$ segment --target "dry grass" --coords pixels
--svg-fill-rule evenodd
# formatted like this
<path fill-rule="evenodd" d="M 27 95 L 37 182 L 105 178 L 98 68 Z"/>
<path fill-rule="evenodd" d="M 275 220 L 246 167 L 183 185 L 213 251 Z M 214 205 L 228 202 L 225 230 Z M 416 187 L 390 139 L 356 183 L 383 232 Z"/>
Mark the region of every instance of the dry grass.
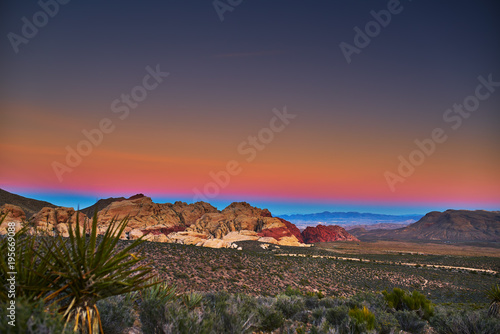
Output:
<path fill-rule="evenodd" d="M 480 243 L 476 245 L 461 243 L 450 244 L 442 243 L 390 241 L 375 241 L 373 242 L 341 242 L 319 243 L 315 246 L 322 249 L 329 250 L 342 254 L 363 254 L 418 253 L 429 255 L 469 256 L 479 256 L 500 257 L 500 244 L 496 243 Z"/>

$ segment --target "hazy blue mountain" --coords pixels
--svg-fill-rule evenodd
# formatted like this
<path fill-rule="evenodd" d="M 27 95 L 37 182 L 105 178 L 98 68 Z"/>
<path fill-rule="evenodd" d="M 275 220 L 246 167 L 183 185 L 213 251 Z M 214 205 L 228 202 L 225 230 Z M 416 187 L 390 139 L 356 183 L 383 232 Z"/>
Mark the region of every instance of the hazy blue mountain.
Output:
<path fill-rule="evenodd" d="M 325 211 L 320 213 L 281 215 L 280 217 L 289 221 L 298 226 L 299 228 L 314 225 L 314 226 L 320 223 L 328 225 L 336 225 L 343 226 L 362 225 L 387 224 L 399 224 L 408 225 L 417 221 L 423 217 L 423 214 L 397 215 L 377 214 L 371 213 L 349 212 L 333 212 Z"/>

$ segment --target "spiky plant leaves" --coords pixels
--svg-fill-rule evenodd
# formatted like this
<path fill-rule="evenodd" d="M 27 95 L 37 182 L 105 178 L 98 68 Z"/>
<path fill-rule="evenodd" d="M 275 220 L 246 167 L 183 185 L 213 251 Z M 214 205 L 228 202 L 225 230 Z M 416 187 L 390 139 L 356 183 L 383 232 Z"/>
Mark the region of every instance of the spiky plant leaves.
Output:
<path fill-rule="evenodd" d="M 500 318 L 500 285 L 496 284 L 498 285 L 494 285 L 491 289 L 486 292 L 487 297 L 490 299 L 490 303 L 488 311 L 488 316 L 492 317 L 496 317 Z"/>
<path fill-rule="evenodd" d="M 187 308 L 190 311 L 194 309 L 200 305 L 203 299 L 203 295 L 199 293 L 195 292 L 190 292 L 192 293 L 187 293 L 182 296 L 182 301 L 183 299 L 184 304 Z"/>
<path fill-rule="evenodd" d="M 152 268 L 148 264 L 144 265 L 139 264 L 142 259 L 131 252 L 145 240 L 139 239 L 120 249 L 116 247 L 120 237 L 123 233 L 128 221 L 127 217 L 120 221 L 113 220 L 108 226 L 103 236 L 97 236 L 97 215 L 94 214 L 88 236 L 85 232 L 86 228 L 81 227 L 77 216 L 75 227 L 69 224 L 69 238 L 65 239 L 61 235 L 56 236 L 54 242 L 42 238 L 41 249 L 37 254 L 41 260 L 46 262 L 50 275 L 56 275 L 59 279 L 51 288 L 51 292 L 44 296 L 44 302 L 60 304 L 60 311 L 68 321 L 75 320 L 75 329 L 80 329 L 89 333 L 96 333 L 100 329 L 102 333 L 99 314 L 96 304 L 101 299 L 140 290 L 158 283 L 150 281 Z"/>
<path fill-rule="evenodd" d="M 8 301 L 8 279 L 13 275 L 10 273 L 15 273 L 15 277 L 17 288 L 15 292 L 17 297 L 20 297 L 32 302 L 38 299 L 52 289 L 53 285 L 58 279 L 57 275 L 51 274 L 48 269 L 48 265 L 53 260 L 48 256 L 43 259 L 39 257 L 37 251 L 40 243 L 35 234 L 30 233 L 28 225 L 26 225 L 17 232 L 10 231 L 10 233 L 0 238 L 0 253 L 7 256 L 0 256 L 0 301 Z M 4 225 L 6 215 L 0 218 L 0 226 Z"/>

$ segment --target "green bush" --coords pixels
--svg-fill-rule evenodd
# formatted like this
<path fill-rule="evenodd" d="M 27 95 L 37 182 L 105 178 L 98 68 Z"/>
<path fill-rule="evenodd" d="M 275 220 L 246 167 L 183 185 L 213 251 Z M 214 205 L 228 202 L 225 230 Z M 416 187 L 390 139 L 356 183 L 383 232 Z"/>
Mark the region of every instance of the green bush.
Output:
<path fill-rule="evenodd" d="M 395 287 L 391 293 L 384 291 L 382 293 L 387 303 L 388 307 L 392 308 L 399 311 L 405 310 L 416 311 L 420 317 L 427 320 L 433 315 L 434 309 L 433 305 L 424 295 L 415 290 L 411 293 Z"/>
<path fill-rule="evenodd" d="M 375 315 L 371 312 L 365 306 L 361 309 L 356 307 L 348 311 L 349 317 L 354 320 L 354 325 L 356 332 L 361 333 L 366 330 L 370 331 L 375 328 Z"/>
<path fill-rule="evenodd" d="M 326 309 L 324 313 L 324 317 L 328 323 L 334 326 L 339 327 L 349 323 L 349 310 L 347 306 L 343 305 L 342 306 L 338 306 L 333 308 Z"/>
<path fill-rule="evenodd" d="M 415 334 L 422 333 L 426 326 L 427 322 L 423 320 L 414 312 L 406 310 L 401 311 L 397 311 L 394 315 L 398 321 L 401 329 L 408 332 Z"/>
<path fill-rule="evenodd" d="M 278 310 L 279 311 L 274 311 L 266 312 L 265 314 L 261 314 L 262 318 L 261 323 L 260 321 L 259 329 L 265 331 L 270 332 L 274 330 L 278 329 L 282 327 L 284 323 L 284 317 L 282 312 Z"/>
<path fill-rule="evenodd" d="M 283 293 L 284 295 L 291 296 L 303 296 L 303 293 L 299 290 L 301 289 L 296 288 L 296 289 L 291 286 L 287 286 L 287 287 Z"/>

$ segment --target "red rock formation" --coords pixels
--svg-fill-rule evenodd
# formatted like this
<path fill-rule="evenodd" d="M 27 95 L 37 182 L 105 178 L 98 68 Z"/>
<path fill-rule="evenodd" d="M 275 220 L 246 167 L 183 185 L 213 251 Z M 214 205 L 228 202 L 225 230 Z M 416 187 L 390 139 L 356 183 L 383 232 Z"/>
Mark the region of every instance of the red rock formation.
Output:
<path fill-rule="evenodd" d="M 279 240 L 284 237 L 288 237 L 295 236 L 300 243 L 305 243 L 299 229 L 293 224 L 281 218 L 276 218 L 281 221 L 285 225 L 283 226 L 274 228 L 264 229 L 257 235 L 264 237 L 272 237 Z"/>
<path fill-rule="evenodd" d="M 335 225 L 323 226 L 324 225 L 319 225 L 315 227 L 307 227 L 302 233 L 303 238 L 306 243 L 328 242 L 335 241 L 359 241 L 358 239 L 350 234 L 343 228 L 339 226 Z"/>

